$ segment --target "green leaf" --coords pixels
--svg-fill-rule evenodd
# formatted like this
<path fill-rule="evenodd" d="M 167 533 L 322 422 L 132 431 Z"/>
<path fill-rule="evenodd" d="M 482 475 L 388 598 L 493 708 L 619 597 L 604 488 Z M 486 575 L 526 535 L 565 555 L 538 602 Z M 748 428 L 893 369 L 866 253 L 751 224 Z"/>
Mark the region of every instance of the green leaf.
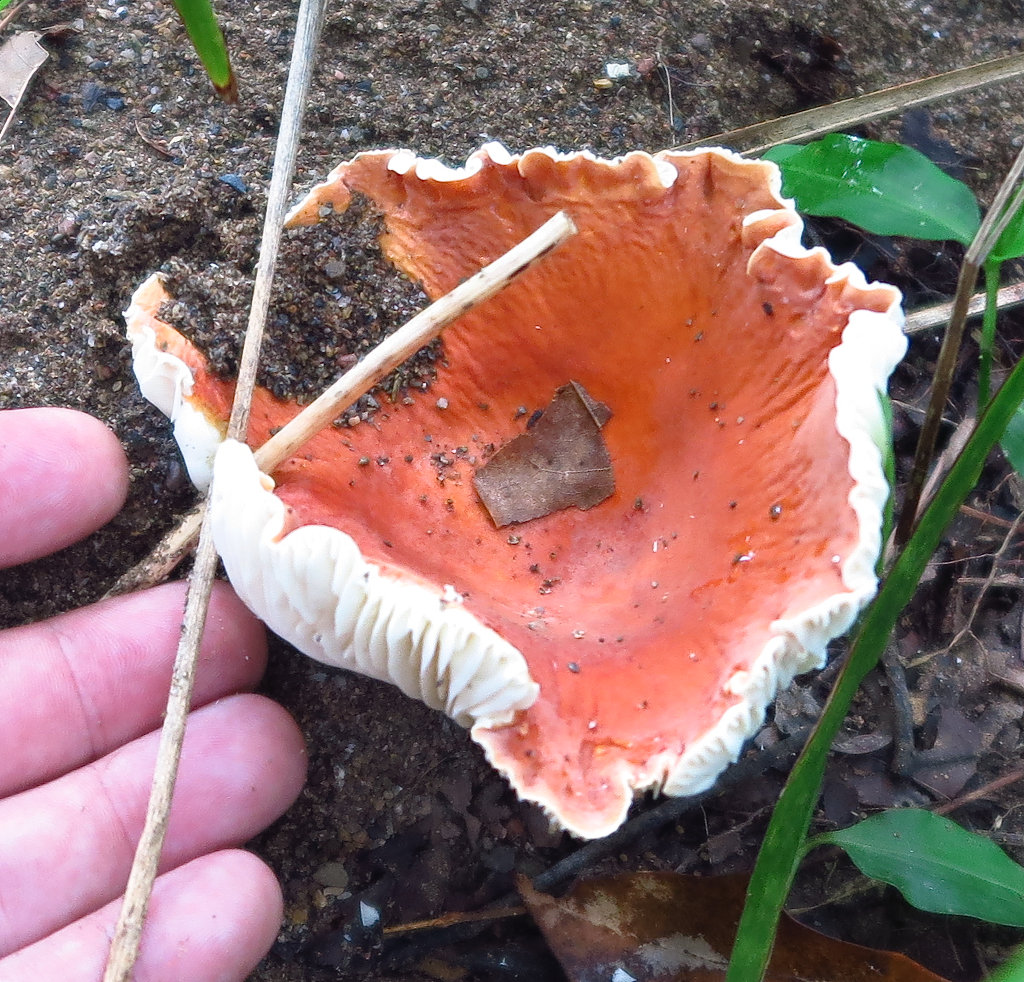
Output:
<path fill-rule="evenodd" d="M 13 0 L 0 0 L 0 11 L 2 11 Z"/>
<path fill-rule="evenodd" d="M 805 149 L 804 145 L 796 144 L 780 144 L 771 148 L 763 154 L 764 159 L 771 160 L 781 167 L 784 161 L 795 155 L 800 153 Z"/>
<path fill-rule="evenodd" d="M 1024 406 L 1021 406 L 1010 420 L 1000 442 L 1003 451 L 1016 473 L 1024 475 Z"/>
<path fill-rule="evenodd" d="M 966 245 L 971 242 L 980 224 L 980 209 L 970 188 L 947 175 L 923 155 L 906 146 L 834 134 L 793 151 L 790 147 L 774 147 L 763 156 L 777 163 L 783 172 L 783 193 L 795 198 L 798 210 L 811 215 L 840 217 L 876 234 L 895 235 L 937 240 L 953 239 Z"/>
<path fill-rule="evenodd" d="M 923 514 L 911 539 L 897 558 L 879 594 L 862 619 L 858 633 L 808 744 L 795 764 L 770 821 L 750 884 L 726 978 L 727 982 L 750 982 L 764 977 L 782 907 L 789 892 L 804 849 L 804 840 L 818 796 L 830 745 L 837 734 L 859 685 L 876 662 L 888 641 L 901 610 L 909 602 L 944 531 L 978 481 L 988 453 L 1006 429 L 1009 420 L 1024 399 L 1024 359 L 1020 360 L 980 417 L 971 436 Z"/>
<path fill-rule="evenodd" d="M 209 0 L 173 0 L 174 5 L 182 19 L 188 34 L 217 92 L 226 102 L 233 103 L 237 101 L 237 86 L 224 38 Z"/>
<path fill-rule="evenodd" d="M 987 982 L 1024 982 L 1024 946 L 1017 948 L 1008 960 L 993 972 L 988 978 Z"/>
<path fill-rule="evenodd" d="M 1011 220 L 1001 234 L 989 256 L 989 261 L 998 263 L 1024 256 L 1024 207 L 1022 207 Z"/>
<path fill-rule="evenodd" d="M 1024 926 L 1024 870 L 991 841 L 931 812 L 910 808 L 885 811 L 846 829 L 815 837 L 814 845 L 829 843 L 843 848 L 863 873 L 896 887 L 913 907 L 935 913 L 969 916 L 989 922 L 1019 927 Z"/>

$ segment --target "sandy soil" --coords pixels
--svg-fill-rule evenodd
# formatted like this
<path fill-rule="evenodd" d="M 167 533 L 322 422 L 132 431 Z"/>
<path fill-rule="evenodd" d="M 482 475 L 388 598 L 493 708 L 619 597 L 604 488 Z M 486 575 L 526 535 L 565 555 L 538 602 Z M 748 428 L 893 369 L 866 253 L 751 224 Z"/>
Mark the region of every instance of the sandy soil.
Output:
<path fill-rule="evenodd" d="M 292 35 L 295 4 L 219 3 L 242 89 L 238 108 L 217 102 L 168 4 L 47 1 L 27 4 L 5 34 L 65 24 L 0 151 L 0 405 L 74 405 L 105 419 L 121 437 L 132 463 L 132 494 L 124 512 L 107 529 L 57 558 L 0 574 L 0 624 L 15 624 L 95 599 L 129 565 L 141 558 L 193 499 L 164 421 L 136 393 L 120 313 L 147 272 L 224 271 L 216 280 L 244 312 Z M 612 155 L 636 148 L 656 150 L 815 105 L 1019 51 L 1023 36 L 1012 0 L 696 2 L 689 0 L 583 0 L 526 6 L 506 0 L 336 0 L 329 13 L 296 180 L 296 197 L 343 158 L 369 148 L 404 146 L 457 163 L 487 139 L 515 149 L 548 144 Z M 316 665 L 279 646 L 264 688 L 296 713 L 310 744 L 310 784 L 297 806 L 254 846 L 279 872 L 288 903 L 279 941 L 255 980 L 317 980 L 368 972 L 377 977 L 507 977 L 510 970 L 558 978 L 536 937 L 509 924 L 459 947 L 381 949 L 379 937 L 356 938 L 360 901 L 379 907 L 390 924 L 479 906 L 509 891 L 515 871 L 534 875 L 574 848 L 533 809 L 519 804 L 458 727 L 386 687 Z M 912 674 L 922 747 L 974 733 L 970 781 L 980 783 L 1020 755 L 1019 707 L 1006 688 L 995 687 L 985 654 L 1019 661 L 1019 584 L 1014 575 L 987 602 L 983 644 L 966 644 Z M 588 868 L 650 868 L 713 872 L 748 867 L 781 778 L 771 771 Z M 1005 170 L 1024 134 L 1019 82 L 873 126 L 869 135 L 906 138 L 947 158 L 984 197 Z M 811 916 L 850 938 L 907 950 L 950 978 L 975 978 L 1008 936 L 916 915 L 878 892 Z M 969 523 L 957 531 L 931 577 L 902 637 L 905 650 L 940 648 L 963 624 L 987 568 L 968 560 L 999 545 Z M 823 818 L 838 822 L 878 804 L 956 796 L 949 781 L 938 791 L 891 774 L 884 743 L 840 758 L 831 776 Z M 914 304 L 942 296 L 955 278 L 955 254 L 941 245 L 890 247 L 825 229 L 837 246 L 899 283 Z M 896 430 L 907 452 L 935 338 L 919 338 L 893 386 L 903 405 Z M 289 237 L 279 299 L 279 341 L 289 323 L 287 285 L 332 262 L 331 243 Z M 959 817 L 986 830 L 999 823 L 1011 846 L 1023 832 L 1012 790 Z M 887 682 L 874 679 L 854 723 L 869 733 L 886 714 Z M 809 683 L 766 732 L 769 743 L 821 697 L 820 684 Z M 1014 507 L 995 469 L 976 503 L 1005 517 Z M 354 289 L 360 304 L 378 303 L 388 277 L 381 271 Z M 273 349 L 286 374 L 304 357 L 286 344 Z M 802 898 L 813 907 L 828 894 L 817 876 Z M 629 77 L 607 84 L 608 62 L 629 63 Z M 397 320 L 411 298 L 392 296 L 388 307 Z"/>

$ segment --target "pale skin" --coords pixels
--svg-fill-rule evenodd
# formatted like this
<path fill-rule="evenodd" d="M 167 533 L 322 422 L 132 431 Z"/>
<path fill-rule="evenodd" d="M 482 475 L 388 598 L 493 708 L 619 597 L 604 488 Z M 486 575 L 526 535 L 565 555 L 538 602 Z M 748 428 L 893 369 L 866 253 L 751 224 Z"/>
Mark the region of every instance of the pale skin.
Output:
<path fill-rule="evenodd" d="M 184 590 L 177 582 L 0 633 L 0 982 L 36 982 L 40 979 L 95 982 L 101 978 L 118 907 L 144 817 L 159 727 L 178 636 Z M 207 622 L 194 701 L 164 855 L 135 972 L 135 982 L 227 982 L 244 979 L 275 939 L 283 913 L 280 889 L 271 869 L 239 846 L 278 817 L 293 802 L 305 778 L 306 760 L 301 734 L 283 708 L 249 691 L 262 675 L 266 653 L 263 629 L 225 584 L 217 584 Z M 117 438 L 95 419 L 63 409 L 0 411 L 0 566 L 9 567 L 60 550 L 109 520 L 121 508 L 127 488 L 127 466 Z"/>

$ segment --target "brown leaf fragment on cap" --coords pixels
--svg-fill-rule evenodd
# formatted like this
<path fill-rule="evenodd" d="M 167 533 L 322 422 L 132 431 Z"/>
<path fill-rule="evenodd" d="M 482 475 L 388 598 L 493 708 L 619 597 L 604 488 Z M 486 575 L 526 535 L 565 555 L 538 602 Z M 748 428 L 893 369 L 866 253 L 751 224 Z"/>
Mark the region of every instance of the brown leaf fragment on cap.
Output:
<path fill-rule="evenodd" d="M 531 428 L 503 445 L 474 476 L 474 485 L 483 503 L 497 527 L 524 522 L 574 506 L 582 510 L 589 509 L 613 495 L 615 486 L 610 457 L 600 430 L 612 415 L 608 406 L 593 399 L 579 382 L 572 381 L 557 389 L 552 402 Z"/>

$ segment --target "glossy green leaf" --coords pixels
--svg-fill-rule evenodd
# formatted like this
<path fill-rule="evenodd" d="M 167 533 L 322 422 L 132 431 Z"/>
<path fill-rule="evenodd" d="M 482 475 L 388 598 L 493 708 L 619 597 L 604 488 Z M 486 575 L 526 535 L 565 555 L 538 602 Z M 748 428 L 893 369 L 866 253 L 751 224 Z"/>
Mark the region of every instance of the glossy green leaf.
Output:
<path fill-rule="evenodd" d="M 774 147 L 763 156 L 778 163 L 783 173 L 783 194 L 795 198 L 798 210 L 811 215 L 840 217 L 874 233 L 937 240 L 955 240 L 968 245 L 980 225 L 980 210 L 969 187 L 949 176 L 922 154 L 906 146 L 834 134 L 793 151 L 791 147 Z"/>
<path fill-rule="evenodd" d="M 781 167 L 783 163 L 793 156 L 800 153 L 805 149 L 804 145 L 798 144 L 780 144 L 771 148 L 764 153 L 763 157 L 776 163 Z"/>
<path fill-rule="evenodd" d="M 12 0 L 0 0 L 0 11 L 7 7 Z"/>
<path fill-rule="evenodd" d="M 807 746 L 796 762 L 773 814 L 755 867 L 726 978 L 728 982 L 758 982 L 764 976 L 782 908 L 805 848 L 804 841 L 819 793 L 829 748 L 840 728 L 861 681 L 878 660 L 892 632 L 898 616 L 911 597 L 946 528 L 979 479 L 986 458 L 1024 398 L 1024 359 L 1018 362 L 977 423 L 972 435 L 922 516 L 911 539 L 896 560 L 877 598 L 864 616 L 856 638 Z"/>
<path fill-rule="evenodd" d="M 223 34 L 209 0 L 172 0 L 184 24 L 187 32 L 218 94 L 228 103 L 237 102 L 237 86 Z"/>
<path fill-rule="evenodd" d="M 864 874 L 896 887 L 913 907 L 934 913 L 962 915 L 1011 926 L 1024 927 L 1024 870 L 996 845 L 982 836 L 968 831 L 948 819 L 924 810 L 907 808 L 884 811 L 849 828 L 816 837 L 813 844 L 832 844 L 841 847 Z"/>

